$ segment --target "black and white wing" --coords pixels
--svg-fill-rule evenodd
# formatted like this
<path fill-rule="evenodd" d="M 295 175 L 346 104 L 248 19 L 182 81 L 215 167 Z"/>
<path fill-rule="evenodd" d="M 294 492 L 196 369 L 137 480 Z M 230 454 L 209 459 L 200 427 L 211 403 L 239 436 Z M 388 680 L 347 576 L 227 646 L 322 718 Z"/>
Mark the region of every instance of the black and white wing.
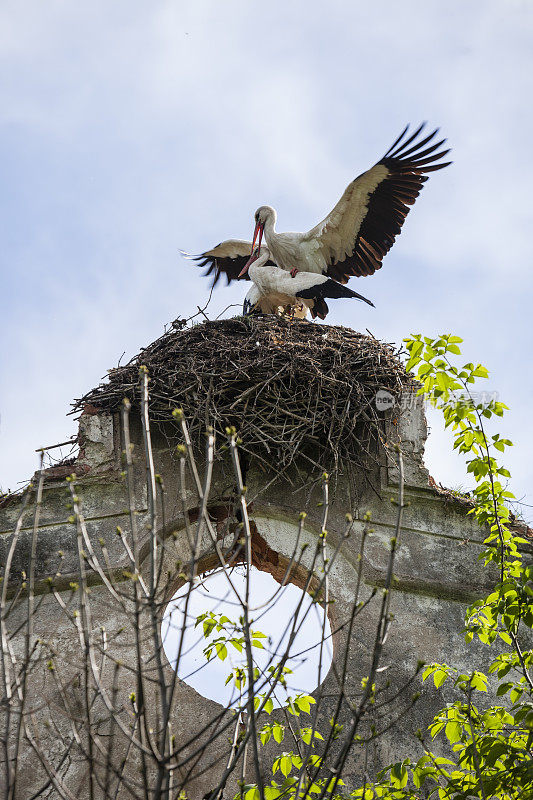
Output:
<path fill-rule="evenodd" d="M 392 246 L 412 205 L 418 196 L 429 173 L 443 168 L 451 164 L 441 160 L 450 150 L 439 150 L 446 140 L 433 143 L 439 129 L 420 139 L 424 123 L 412 135 L 408 136 L 409 125 L 383 157 L 370 169 L 350 183 L 339 201 L 327 217 L 301 237 L 309 265 L 314 271 L 321 272 L 342 283 L 346 283 L 350 277 L 371 275 L 382 266 L 382 260 Z"/>
<path fill-rule="evenodd" d="M 196 262 L 199 267 L 207 267 L 204 276 L 212 276 L 212 286 L 216 285 L 221 275 L 226 275 L 227 284 L 236 279 L 251 255 L 252 243 L 248 241 L 235 239 L 223 241 L 210 250 L 200 254 L 192 255 L 181 252 L 184 257 Z M 245 273 L 244 279 L 249 280 L 249 276 Z M 273 261 L 268 261 L 267 264 L 275 265 Z"/>
<path fill-rule="evenodd" d="M 313 318 L 317 316 L 324 320 L 329 311 L 329 309 L 326 298 L 355 298 L 363 301 L 374 308 L 374 304 L 370 300 L 360 294 L 324 275 L 315 275 L 300 272 L 296 276 L 295 281 L 299 284 L 295 292 L 295 297 L 314 301 L 310 311 Z"/>

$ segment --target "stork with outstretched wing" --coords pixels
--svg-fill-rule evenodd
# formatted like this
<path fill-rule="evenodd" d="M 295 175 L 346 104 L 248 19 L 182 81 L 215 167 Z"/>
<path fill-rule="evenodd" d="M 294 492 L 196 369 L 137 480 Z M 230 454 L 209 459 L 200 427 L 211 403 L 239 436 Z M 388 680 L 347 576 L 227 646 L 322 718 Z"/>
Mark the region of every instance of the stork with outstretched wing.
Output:
<path fill-rule="evenodd" d="M 270 253 L 268 264 L 288 271 L 294 276 L 298 271 L 320 273 L 344 285 L 353 276 L 368 276 L 381 268 L 384 256 L 388 253 L 401 229 L 411 205 L 415 202 L 430 173 L 448 166 L 451 162 L 442 161 L 449 151 L 440 149 L 446 140 L 435 141 L 438 129 L 425 136 L 423 123 L 411 136 L 407 126 L 385 155 L 371 168 L 351 182 L 334 208 L 322 221 L 306 232 L 279 233 L 275 229 L 277 214 L 271 206 L 262 206 L 255 212 L 255 226 L 253 242 L 242 240 L 226 240 L 210 250 L 196 256 L 188 256 L 207 269 L 206 275 L 213 275 L 213 286 L 224 273 L 228 281 L 238 278 L 251 254 L 258 248 L 260 253 L 263 236 Z"/>

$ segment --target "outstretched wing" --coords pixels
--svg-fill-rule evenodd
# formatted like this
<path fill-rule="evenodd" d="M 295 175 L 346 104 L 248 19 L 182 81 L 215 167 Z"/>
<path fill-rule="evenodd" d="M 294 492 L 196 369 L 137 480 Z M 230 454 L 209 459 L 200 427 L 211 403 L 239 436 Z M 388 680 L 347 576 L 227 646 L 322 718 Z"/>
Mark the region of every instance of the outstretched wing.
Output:
<path fill-rule="evenodd" d="M 450 150 L 439 150 L 446 140 L 430 144 L 438 132 L 438 128 L 425 138 L 420 138 L 425 122 L 409 137 L 408 126 L 380 161 L 349 184 L 338 203 L 325 219 L 304 235 L 303 239 L 313 262 L 321 272 L 342 283 L 346 283 L 350 277 L 371 275 L 382 266 L 382 260 L 392 246 L 412 205 L 418 196 L 429 173 L 443 168 L 452 163 L 440 161 Z"/>
<path fill-rule="evenodd" d="M 192 255 L 182 252 L 184 257 L 194 261 L 201 267 L 208 267 L 204 275 L 213 277 L 212 286 L 216 285 L 221 275 L 225 273 L 227 284 L 236 279 L 251 255 L 252 242 L 243 240 L 226 240 L 208 251 L 197 255 Z M 268 261 L 267 264 L 275 265 L 273 261 Z M 243 278 L 250 279 L 247 273 Z"/>

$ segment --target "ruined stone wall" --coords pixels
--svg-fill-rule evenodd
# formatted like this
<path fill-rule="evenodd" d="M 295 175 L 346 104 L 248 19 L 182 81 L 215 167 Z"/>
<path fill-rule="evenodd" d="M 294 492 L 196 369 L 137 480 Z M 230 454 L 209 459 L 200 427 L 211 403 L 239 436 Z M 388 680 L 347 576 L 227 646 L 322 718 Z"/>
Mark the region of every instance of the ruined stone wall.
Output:
<path fill-rule="evenodd" d="M 481 667 L 488 661 L 489 651 L 473 644 L 467 650 L 461 630 L 465 606 L 483 593 L 491 581 L 477 559 L 482 548 L 483 532 L 478 529 L 464 504 L 433 489 L 422 460 L 426 429 L 423 411 L 418 403 L 392 413 L 389 424 L 389 442 L 400 441 L 406 460 L 405 493 L 409 504 L 404 512 L 401 540 L 395 567 L 396 583 L 391 606 L 395 617 L 382 662 L 390 668 L 391 692 L 412 676 L 418 661 L 447 661 L 467 671 L 474 655 Z M 62 619 L 55 599 L 48 594 L 48 578 L 61 570 L 54 583 L 68 603 L 70 582 L 79 579 L 79 558 L 75 524 L 69 523 L 68 495 L 63 472 L 76 472 L 86 526 L 95 549 L 106 546 L 110 569 L 119 580 L 127 564 L 115 526 L 128 527 L 128 499 L 121 462 L 121 436 L 119 415 L 86 413 L 80 420 L 81 454 L 76 465 L 49 471 L 44 486 L 35 564 L 37 587 L 41 593 L 34 635 L 53 644 L 59 654 L 72 654 L 78 646 L 75 630 Z M 360 539 L 368 511 L 372 517 L 363 564 L 364 598 L 385 580 L 389 541 L 395 529 L 398 473 L 393 457 L 384 455 L 375 487 L 362 483 L 354 495 L 352 482 L 340 473 L 332 484 L 327 546 L 332 552 L 345 528 L 345 513 L 350 512 L 355 520 L 353 535 L 343 546 L 330 580 L 331 620 L 334 637 L 334 661 L 344 652 L 347 615 L 356 580 Z M 277 559 L 290 559 L 300 511 L 308 511 L 304 537 L 312 544 L 321 530 L 320 488 L 272 483 L 264 470 L 250 464 L 247 476 L 248 497 L 253 499 L 250 514 L 259 535 L 256 563 L 276 575 Z M 367 768 L 371 774 L 386 763 L 411 755 L 417 746 L 410 731 L 425 727 L 434 713 L 446 702 L 448 689 L 425 688 L 419 702 L 373 746 Z M 154 437 L 155 470 L 162 475 L 168 498 L 163 536 L 174 538 L 165 567 L 169 573 L 188 557 L 178 486 L 176 463 L 164 437 Z M 131 638 L 114 636 L 123 624 L 123 611 L 103 586 L 95 585 L 90 589 L 94 628 L 106 626 L 112 652 L 126 663 L 135 663 Z M 179 741 L 195 741 L 195 731 L 216 712 L 216 705 L 180 682 L 178 690 L 175 731 Z M 348 670 L 348 692 L 356 693 L 367 670 L 375 634 L 375 613 L 371 605 L 353 629 Z M 189 797 L 196 800 L 215 784 L 226 745 L 220 742 L 212 746 L 198 777 L 190 776 Z M 141 529 L 148 515 L 144 457 L 140 429 L 132 432 L 135 449 L 135 514 Z M 31 677 L 34 701 L 45 699 L 59 729 L 68 727 L 51 679 L 44 671 Z M 23 501 L 15 499 L 0 509 L 0 558 L 3 564 Z M 24 516 L 12 574 L 27 573 L 33 526 L 31 502 Z M 43 775 L 30 748 L 22 748 L 20 797 L 30 797 Z M 215 471 L 211 505 L 215 519 L 231 488 L 231 473 L 221 465 Z M 81 800 L 87 789 L 86 768 L 82 761 L 70 760 L 64 766 L 65 777 Z M 79 707 L 80 676 L 73 661 L 70 687 L 73 705 Z M 356 782 L 362 775 L 361 755 L 354 751 L 346 772 Z M 333 670 L 326 677 L 325 689 L 333 705 L 337 684 Z M 53 730 L 43 744 L 53 755 L 62 745 Z M 330 707 L 326 703 L 318 727 L 327 733 Z M 126 699 L 133 686 L 133 678 L 119 688 Z M 105 669 L 101 680 L 111 683 L 113 671 Z M 149 659 L 151 643 L 148 635 L 142 644 Z M 25 610 L 23 596 L 18 602 L 22 620 Z M 169 581 L 168 600 L 178 584 Z M 142 569 L 148 570 L 147 556 Z"/>

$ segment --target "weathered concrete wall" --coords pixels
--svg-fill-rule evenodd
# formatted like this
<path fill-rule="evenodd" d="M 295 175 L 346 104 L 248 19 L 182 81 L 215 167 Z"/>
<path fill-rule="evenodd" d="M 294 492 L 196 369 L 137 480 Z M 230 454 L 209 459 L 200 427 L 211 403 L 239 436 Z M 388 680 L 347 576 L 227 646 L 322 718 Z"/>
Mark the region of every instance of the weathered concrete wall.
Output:
<path fill-rule="evenodd" d="M 489 661 L 489 652 L 474 644 L 466 648 L 461 631 L 464 607 L 490 585 L 490 578 L 477 560 L 484 538 L 463 504 L 432 489 L 422 458 L 426 432 L 424 414 L 419 404 L 408 404 L 403 410 L 393 409 L 389 422 L 389 442 L 400 442 L 406 458 L 406 500 L 400 546 L 395 566 L 396 586 L 391 606 L 395 617 L 383 659 L 391 682 L 391 694 L 412 676 L 418 661 L 447 661 L 466 671 L 475 655 L 478 666 Z M 337 668 L 346 645 L 346 625 L 356 580 L 359 547 L 367 511 L 372 517 L 363 564 L 363 598 L 384 583 L 390 539 L 395 527 L 398 473 L 392 448 L 390 460 L 384 450 L 376 493 L 363 481 L 354 496 L 348 476 L 340 475 L 332 485 L 327 546 L 331 554 L 346 527 L 345 514 L 351 512 L 355 520 L 353 534 L 345 544 L 331 574 L 331 619 Z M 87 414 L 81 418 L 82 450 L 78 463 L 62 471 L 78 473 L 77 489 L 90 538 L 99 554 L 104 542 L 110 569 L 118 576 L 129 565 L 115 528 L 120 524 L 128 532 L 128 498 L 121 462 L 121 430 L 118 416 Z M 47 577 L 56 575 L 55 584 L 67 603 L 72 595 L 68 582 L 78 580 L 79 566 L 76 526 L 69 521 L 68 492 L 61 469 L 49 471 L 44 487 L 35 565 L 37 585 L 43 595 L 35 623 L 35 635 L 53 645 L 59 656 L 75 653 L 78 643 L 75 627 L 59 612 L 57 600 L 48 593 Z M 270 477 L 252 463 L 247 474 L 248 495 L 253 501 L 251 515 L 259 533 L 273 551 L 288 559 L 292 553 L 299 511 L 308 511 L 304 539 L 313 545 L 321 529 L 320 489 L 267 484 Z M 370 773 L 392 760 L 411 755 L 417 745 L 410 732 L 423 727 L 448 698 L 446 687 L 438 691 L 426 687 L 419 702 L 404 716 L 402 703 L 392 703 L 390 717 L 400 715 L 399 723 L 375 743 L 368 766 Z M 175 538 L 164 569 L 169 571 L 167 600 L 177 587 L 176 561 L 185 562 L 189 554 L 179 496 L 176 463 L 164 437 L 154 437 L 154 458 L 166 488 L 166 524 L 160 535 Z M 92 625 L 95 632 L 102 624 L 107 630 L 110 652 L 127 664 L 136 664 L 132 630 L 117 633 L 125 623 L 124 610 L 102 585 L 91 588 Z M 371 604 L 358 619 L 351 638 L 347 691 L 355 696 L 367 671 L 375 635 L 376 604 Z M 195 743 L 195 732 L 215 714 L 218 706 L 182 683 L 177 689 L 175 731 L 179 741 Z M 197 799 L 215 784 L 227 743 L 220 741 L 211 746 L 189 784 L 189 798 Z M 135 449 L 135 512 L 140 531 L 149 520 L 142 440 L 138 428 L 132 432 Z M 67 732 L 69 721 L 62 716 L 60 699 L 49 673 L 32 676 L 32 697 L 45 699 L 59 731 Z M 34 504 L 30 502 L 24 516 L 11 576 L 27 571 L 32 536 Z M 43 777 L 32 751 L 25 747 L 21 755 L 20 798 L 30 796 Z M 3 565 L 22 504 L 17 499 L 0 510 L 0 558 Z M 231 471 L 224 463 L 217 465 L 211 498 L 212 506 L 226 502 L 232 486 Z M 82 799 L 87 788 L 86 767 L 81 761 L 68 761 L 63 770 L 74 794 Z M 338 684 L 331 670 L 323 688 L 329 699 L 322 709 L 318 726 L 326 732 Z M 82 680 L 75 662 L 71 657 L 69 690 L 75 707 L 81 709 L 79 694 Z M 354 751 L 346 772 L 356 781 L 362 776 L 361 753 Z M 53 728 L 43 747 L 59 756 L 62 744 Z M 24 618 L 25 605 L 22 599 L 10 618 L 10 627 Z M 125 703 L 134 683 L 133 676 L 119 687 Z M 153 645 L 149 632 L 143 639 L 144 656 L 148 659 Z M 113 670 L 105 668 L 101 680 L 110 688 Z M 206 538 L 203 555 L 208 559 L 212 544 Z M 147 575 L 147 558 L 142 566 Z M 305 557 L 311 559 L 312 546 Z"/>

